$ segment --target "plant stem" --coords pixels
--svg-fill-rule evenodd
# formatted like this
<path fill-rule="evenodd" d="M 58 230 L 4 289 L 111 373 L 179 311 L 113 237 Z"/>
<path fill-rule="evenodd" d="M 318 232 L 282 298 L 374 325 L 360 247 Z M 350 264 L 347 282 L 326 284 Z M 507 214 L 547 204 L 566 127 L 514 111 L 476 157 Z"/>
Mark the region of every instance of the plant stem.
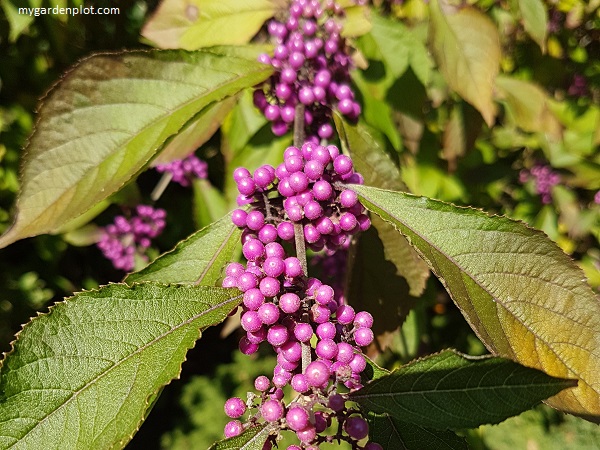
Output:
<path fill-rule="evenodd" d="M 294 231 L 296 252 L 296 256 L 300 262 L 303 271 L 305 276 L 308 276 L 306 249 L 304 239 L 303 227 L 301 223 L 294 223 Z M 298 103 L 295 108 L 295 114 L 293 140 L 293 145 L 298 148 L 301 148 L 305 137 L 304 132 L 304 115 L 305 109 L 303 103 Z M 302 366 L 302 373 L 305 373 L 307 367 L 311 361 L 311 347 L 309 343 L 301 342 L 302 356 L 301 362 Z M 308 312 L 306 312 L 305 316 L 308 316 Z"/>

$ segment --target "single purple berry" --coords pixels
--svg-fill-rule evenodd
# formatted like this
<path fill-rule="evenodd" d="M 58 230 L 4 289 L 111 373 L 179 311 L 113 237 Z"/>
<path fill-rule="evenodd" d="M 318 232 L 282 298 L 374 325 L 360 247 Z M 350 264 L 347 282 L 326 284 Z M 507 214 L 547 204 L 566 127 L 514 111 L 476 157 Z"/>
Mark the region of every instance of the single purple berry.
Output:
<path fill-rule="evenodd" d="M 351 437 L 357 440 L 360 440 L 366 437 L 368 434 L 369 429 L 368 424 L 362 417 L 352 416 L 345 420 L 344 429 L 348 434 Z"/>
<path fill-rule="evenodd" d="M 260 409 L 262 415 L 265 420 L 269 422 L 273 422 L 277 421 L 283 417 L 284 410 L 283 406 L 280 401 L 276 400 L 267 400 L 262 404 Z"/>
<path fill-rule="evenodd" d="M 240 398 L 236 397 L 232 397 L 225 402 L 224 409 L 227 416 L 235 419 L 241 417 L 246 411 L 246 406 L 244 402 Z"/>
<path fill-rule="evenodd" d="M 225 426 L 224 430 L 224 434 L 226 438 L 231 438 L 237 436 L 241 434 L 243 430 L 243 426 L 241 422 L 238 420 L 235 420 L 228 422 Z"/>
<path fill-rule="evenodd" d="M 288 411 L 286 415 L 286 420 L 288 427 L 294 431 L 299 431 L 304 429 L 310 424 L 309 419 L 309 415 L 306 409 L 300 406 L 292 406 Z"/>

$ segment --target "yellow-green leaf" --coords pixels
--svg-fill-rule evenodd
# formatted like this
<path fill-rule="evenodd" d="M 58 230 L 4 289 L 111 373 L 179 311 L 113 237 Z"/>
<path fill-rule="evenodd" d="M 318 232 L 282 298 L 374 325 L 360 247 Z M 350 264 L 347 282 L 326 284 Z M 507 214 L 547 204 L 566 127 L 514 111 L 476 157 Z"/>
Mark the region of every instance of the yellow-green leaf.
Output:
<path fill-rule="evenodd" d="M 542 52 L 546 52 L 546 40 L 548 25 L 548 13 L 542 0 L 518 0 L 518 4 L 522 17 L 524 27 L 526 31 L 531 37 L 541 48 Z"/>
<path fill-rule="evenodd" d="M 142 30 L 142 36 L 154 43 L 157 47 L 165 49 L 173 49 L 178 48 L 191 50 L 218 45 L 235 45 L 246 44 L 258 31 L 266 20 L 273 16 L 277 8 L 276 2 L 269 0 L 163 0 L 158 9 Z"/>
<path fill-rule="evenodd" d="M 484 14 L 475 8 L 468 6 L 458 9 L 446 5 L 443 0 L 430 0 L 430 39 L 433 53 L 441 72 L 451 88 L 479 111 L 488 125 L 492 125 L 496 112 L 492 97 L 494 81 L 499 69 L 501 52 L 498 31 L 493 22 Z"/>

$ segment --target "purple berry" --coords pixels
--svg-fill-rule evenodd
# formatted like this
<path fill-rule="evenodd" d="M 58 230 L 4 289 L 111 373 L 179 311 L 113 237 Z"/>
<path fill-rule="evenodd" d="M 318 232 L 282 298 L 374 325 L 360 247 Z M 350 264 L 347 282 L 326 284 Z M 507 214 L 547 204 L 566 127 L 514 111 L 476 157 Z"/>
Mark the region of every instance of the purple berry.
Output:
<path fill-rule="evenodd" d="M 309 385 L 317 388 L 322 387 L 328 382 L 330 375 L 329 369 L 326 364 L 321 361 L 316 360 L 312 362 L 307 366 L 305 374 Z"/>
<path fill-rule="evenodd" d="M 226 438 L 231 438 L 240 435 L 243 431 L 243 427 L 242 423 L 238 420 L 234 420 L 229 422 L 225 425 L 224 432 L 224 434 Z"/>
<path fill-rule="evenodd" d="M 246 406 L 244 402 L 240 398 L 236 397 L 232 397 L 225 402 L 224 409 L 227 416 L 235 419 L 240 417 L 244 414 L 246 410 Z"/>
<path fill-rule="evenodd" d="M 354 416 L 347 418 L 344 424 L 344 429 L 348 434 L 351 437 L 357 440 L 360 440 L 366 437 L 368 434 L 369 429 L 368 424 L 362 417 Z"/>
<path fill-rule="evenodd" d="M 276 400 L 266 400 L 262 405 L 260 409 L 262 415 L 265 420 L 269 422 L 273 422 L 277 421 L 283 417 L 284 410 L 283 406 L 280 401 Z"/>
<path fill-rule="evenodd" d="M 309 415 L 306 409 L 300 406 L 292 406 L 288 411 L 286 415 L 286 420 L 288 427 L 294 431 L 299 431 L 304 429 L 310 424 L 309 419 Z"/>

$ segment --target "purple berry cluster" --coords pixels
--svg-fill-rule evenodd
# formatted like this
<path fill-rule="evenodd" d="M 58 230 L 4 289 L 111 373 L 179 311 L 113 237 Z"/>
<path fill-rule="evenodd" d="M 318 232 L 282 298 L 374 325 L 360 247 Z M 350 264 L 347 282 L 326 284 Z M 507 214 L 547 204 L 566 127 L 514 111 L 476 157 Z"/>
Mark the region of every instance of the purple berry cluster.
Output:
<path fill-rule="evenodd" d="M 519 182 L 524 183 L 533 180 L 537 194 L 540 195 L 542 203 L 549 204 L 552 202 L 552 187 L 560 183 L 560 175 L 552 170 L 550 166 L 539 164 L 537 164 L 529 170 L 523 169 L 519 175 Z"/>
<path fill-rule="evenodd" d="M 348 156 L 341 154 L 336 146 L 330 145 L 326 147 L 308 141 L 301 148 L 289 147 L 284 151 L 284 161 L 276 168 L 266 165 L 260 167 L 252 174 L 245 168 L 236 169 L 233 176 L 239 190 L 238 205 L 252 204 L 251 210 L 238 209 L 234 211 L 232 219 L 234 224 L 245 229 L 245 235 L 255 234 L 262 243 L 267 244 L 278 239 L 290 242 L 295 238 L 295 224 L 300 224 L 304 238 L 311 249 L 317 252 L 325 248 L 331 254 L 337 249 L 348 245 L 350 236 L 370 226 L 370 221 L 355 192 L 345 187 L 344 182 L 360 184 L 364 181 L 361 175 L 354 172 L 352 161 Z"/>
<path fill-rule="evenodd" d="M 152 240 L 161 234 L 165 226 L 166 212 L 162 209 L 157 209 L 147 205 L 137 205 L 136 214 L 129 218 L 120 215 L 114 218 L 114 223 L 103 228 L 101 237 L 97 245 L 103 253 L 105 257 L 111 260 L 115 268 L 126 271 L 130 271 L 134 269 L 136 254 L 143 257 Z"/>
<path fill-rule="evenodd" d="M 185 187 L 189 186 L 194 179 L 206 179 L 208 175 L 208 166 L 206 162 L 197 157 L 193 153 L 187 157 L 181 160 L 175 160 L 166 164 L 160 164 L 156 166 L 156 171 L 163 173 L 170 173 L 173 181 Z"/>
<path fill-rule="evenodd" d="M 600 190 L 598 191 L 597 191 L 594 197 L 594 201 L 596 204 L 600 204 Z"/>
<path fill-rule="evenodd" d="M 292 0 L 287 15 L 282 21 L 273 20 L 268 23 L 268 32 L 276 43 L 273 57 L 263 53 L 259 58 L 261 62 L 272 65 L 277 71 L 262 88 L 255 91 L 254 98 L 255 104 L 272 124 L 272 132 L 279 137 L 289 131 L 295 119 L 297 103 L 305 105 L 304 118 L 305 133 L 311 140 L 328 139 L 333 136 L 333 127 L 331 121 L 331 110 L 334 106 L 340 113 L 352 120 L 358 118 L 361 109 L 350 86 L 350 78 L 349 71 L 352 64 L 343 39 L 340 34 L 342 26 L 336 19 L 343 16 L 343 9 L 333 1 L 326 1 L 323 7 L 319 0 Z"/>
<path fill-rule="evenodd" d="M 233 223 L 244 230 L 242 237 L 242 252 L 248 264 L 230 263 L 225 270 L 224 287 L 235 287 L 244 292 L 240 323 L 246 335 L 240 340 L 240 349 L 245 355 L 257 352 L 261 343 L 267 342 L 277 354 L 277 362 L 271 378 L 260 376 L 255 381 L 255 387 L 259 394 L 249 394 L 247 403 L 238 398 L 229 399 L 225 405 L 225 414 L 234 419 L 225 426 L 225 437 L 237 436 L 245 428 L 263 421 L 272 424 L 274 430 L 292 430 L 301 444 L 290 446 L 288 450 L 318 448 L 319 443 L 345 439 L 357 449 L 377 450 L 381 447 L 373 442 L 361 447 L 358 443 L 368 435 L 368 424 L 358 411 L 346 405 L 346 398 L 338 389 L 353 390 L 362 386 L 360 375 L 367 365 L 361 348 L 370 345 L 374 338 L 372 330 L 373 318 L 368 312 L 358 312 L 335 296 L 334 289 L 315 278 L 308 277 L 298 256 L 288 256 L 283 245 L 295 240 L 295 230 L 302 229 L 304 245 L 333 254 L 336 249 L 346 247 L 352 234 L 368 228 L 370 222 L 354 192 L 346 188 L 343 182 L 362 182 L 362 178 L 354 172 L 352 161 L 334 146 L 325 147 L 308 142 L 301 147 L 288 147 L 284 153 L 284 161 L 279 167 L 261 166 L 252 173 L 243 168 L 237 168 L 233 175 L 240 193 L 239 204 L 251 204 L 250 210 L 236 209 L 232 216 Z M 291 404 L 285 404 L 282 389 L 287 385 L 300 394 Z M 337 432 L 323 435 L 335 419 L 338 423 Z M 245 426 L 239 419 L 249 411 Z M 275 431 L 270 442 L 277 441 Z"/>

